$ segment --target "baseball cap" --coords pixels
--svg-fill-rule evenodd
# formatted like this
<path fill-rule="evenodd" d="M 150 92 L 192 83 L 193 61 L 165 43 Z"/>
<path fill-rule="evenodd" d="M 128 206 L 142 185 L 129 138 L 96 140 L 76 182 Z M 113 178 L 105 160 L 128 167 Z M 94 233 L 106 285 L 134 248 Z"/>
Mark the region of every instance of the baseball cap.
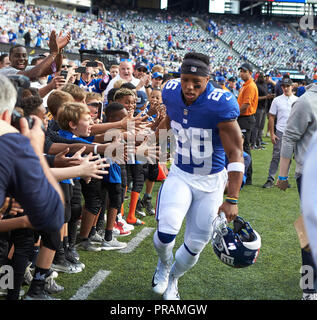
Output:
<path fill-rule="evenodd" d="M 152 74 L 152 78 L 156 78 L 155 79 L 157 78 L 160 77 L 163 79 L 163 74 L 158 72 L 156 72 Z"/>
<path fill-rule="evenodd" d="M 234 77 L 230 77 L 228 80 L 228 81 L 233 82 L 237 81 L 237 78 L 233 76 Z"/>
<path fill-rule="evenodd" d="M 220 82 L 225 82 L 225 77 L 223 76 L 219 76 L 217 81 Z"/>
<path fill-rule="evenodd" d="M 252 72 L 252 66 L 250 64 L 246 63 L 245 63 L 241 65 L 238 70 L 243 69 L 243 70 Z"/>
<path fill-rule="evenodd" d="M 141 68 L 144 68 L 148 70 L 148 68 L 146 64 L 142 62 L 138 62 L 137 64 L 136 62 L 135 69 L 137 70 Z"/>
<path fill-rule="evenodd" d="M 283 78 L 281 84 L 281 86 L 286 85 L 290 86 L 294 84 L 293 83 L 291 79 L 289 78 Z"/>
<path fill-rule="evenodd" d="M 137 108 L 142 108 L 144 106 L 147 101 L 147 96 L 145 92 L 143 91 L 137 91 Z"/>

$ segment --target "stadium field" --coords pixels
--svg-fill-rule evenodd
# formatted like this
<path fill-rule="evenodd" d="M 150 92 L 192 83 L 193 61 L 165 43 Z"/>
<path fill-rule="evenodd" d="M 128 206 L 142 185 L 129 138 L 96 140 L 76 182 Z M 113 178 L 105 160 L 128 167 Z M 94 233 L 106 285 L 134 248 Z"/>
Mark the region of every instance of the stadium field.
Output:
<path fill-rule="evenodd" d="M 240 193 L 239 208 L 240 215 L 251 223 L 252 227 L 258 231 L 262 238 L 262 246 L 257 262 L 253 266 L 243 269 L 233 269 L 219 261 L 210 244 L 205 248 L 196 266 L 182 277 L 179 282 L 179 292 L 182 300 L 297 300 L 301 299 L 302 292 L 300 288 L 300 270 L 301 264 L 300 247 L 296 232 L 293 225 L 300 213 L 299 199 L 294 178 L 294 160 L 292 164 L 290 176 L 291 188 L 284 192 L 275 187 L 270 189 L 263 189 L 262 185 L 266 182 L 267 174 L 272 152 L 272 145 L 269 138 L 264 138 L 268 144 L 265 150 L 253 150 L 253 185 L 244 187 Z M 136 227 L 132 234 L 127 237 L 121 237 L 119 241 L 125 241 L 129 243 L 124 252 L 117 251 L 87 252 L 79 251 L 82 261 L 86 266 L 85 270 L 76 274 L 66 274 L 60 273 L 55 282 L 65 287 L 64 292 L 54 296 L 66 300 L 72 299 L 87 300 L 158 300 L 162 298 L 151 291 L 152 276 L 157 262 L 157 257 L 152 240 L 156 225 L 154 216 L 148 216 L 144 219 L 146 225 Z M 184 226 L 181 234 L 177 237 L 175 250 L 181 245 Z M 158 182 L 155 187 L 155 196 L 159 186 Z M 153 205 L 157 197 L 153 196 Z"/>

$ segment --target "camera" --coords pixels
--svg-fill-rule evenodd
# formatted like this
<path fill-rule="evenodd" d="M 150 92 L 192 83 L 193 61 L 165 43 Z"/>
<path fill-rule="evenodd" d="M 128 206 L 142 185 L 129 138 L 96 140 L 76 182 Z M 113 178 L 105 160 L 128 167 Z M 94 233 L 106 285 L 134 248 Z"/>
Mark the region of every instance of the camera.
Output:
<path fill-rule="evenodd" d="M 98 67 L 98 62 L 92 61 L 88 62 L 87 61 L 86 67 Z"/>
<path fill-rule="evenodd" d="M 20 113 L 15 109 L 14 109 L 11 116 L 11 125 L 20 131 L 21 131 L 20 124 L 20 120 L 22 117 Z M 34 123 L 34 119 L 30 117 L 23 117 L 27 120 L 29 128 L 31 129 L 32 128 Z"/>
<path fill-rule="evenodd" d="M 86 73 L 86 67 L 77 67 L 79 68 L 75 69 L 75 72 L 78 73 Z"/>
<path fill-rule="evenodd" d="M 66 70 L 62 70 L 60 73 L 60 75 L 64 77 L 64 79 L 66 79 L 68 75 L 68 71 Z"/>
<path fill-rule="evenodd" d="M 23 75 L 19 75 L 17 74 L 15 75 L 7 75 L 7 77 L 13 84 L 17 92 L 17 97 L 16 106 L 19 106 L 22 98 L 22 91 L 25 89 L 29 89 L 30 87 L 30 79 L 27 77 Z"/>

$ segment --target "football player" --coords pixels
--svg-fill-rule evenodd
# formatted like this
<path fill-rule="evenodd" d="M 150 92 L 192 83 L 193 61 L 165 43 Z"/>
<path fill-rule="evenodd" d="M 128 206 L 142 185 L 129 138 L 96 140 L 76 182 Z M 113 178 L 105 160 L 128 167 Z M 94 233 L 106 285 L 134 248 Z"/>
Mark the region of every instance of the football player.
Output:
<path fill-rule="evenodd" d="M 157 135 L 161 136 L 162 129 L 172 129 L 176 142 L 175 157 L 168 176 L 158 194 L 156 213 L 157 225 L 153 240 L 159 259 L 152 281 L 153 291 L 162 295 L 165 300 L 180 300 L 177 287 L 178 279 L 197 263 L 200 254 L 211 238 L 213 220 L 220 212 L 224 212 L 228 222 L 232 221 L 238 214 L 238 199 L 244 171 L 242 132 L 237 122 L 239 114 L 239 106 L 236 99 L 231 92 L 214 87 L 209 80 L 209 57 L 203 54 L 193 52 L 186 54 L 182 63 L 180 79 L 174 79 L 167 82 L 162 93 L 163 102 L 166 107 L 167 115 L 158 128 Z M 176 237 L 180 230 L 186 216 L 186 229 L 183 243 L 176 252 L 174 262 L 173 251 Z M 227 195 L 223 202 L 224 189 L 229 178 Z M 226 171 L 225 167 L 225 154 L 230 160 Z"/>

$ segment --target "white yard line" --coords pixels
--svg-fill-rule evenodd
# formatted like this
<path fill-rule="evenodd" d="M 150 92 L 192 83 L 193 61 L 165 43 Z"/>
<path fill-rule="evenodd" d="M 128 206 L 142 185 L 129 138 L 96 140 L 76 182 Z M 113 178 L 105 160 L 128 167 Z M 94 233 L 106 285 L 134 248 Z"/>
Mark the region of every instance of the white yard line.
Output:
<path fill-rule="evenodd" d="M 118 252 L 123 253 L 129 253 L 133 251 L 145 238 L 151 234 L 154 229 L 155 228 L 148 227 L 144 227 L 132 240 L 128 242 L 127 247 L 123 249 L 118 251 Z"/>
<path fill-rule="evenodd" d="M 78 290 L 75 294 L 75 295 L 70 298 L 70 300 L 86 300 L 91 293 L 100 286 L 100 285 L 111 272 L 112 271 L 103 270 L 99 270 L 91 280 L 89 281 Z M 127 247 L 123 249 L 118 251 L 118 252 L 123 253 L 129 253 L 133 251 L 145 238 L 151 234 L 154 229 L 155 228 L 148 227 L 144 227 L 132 240 L 128 242 Z"/>
<path fill-rule="evenodd" d="M 100 286 L 100 285 L 111 272 L 112 271 L 103 270 L 99 270 L 91 280 L 84 285 L 77 291 L 75 295 L 70 298 L 70 300 L 86 300 L 89 295 L 96 289 Z"/>

